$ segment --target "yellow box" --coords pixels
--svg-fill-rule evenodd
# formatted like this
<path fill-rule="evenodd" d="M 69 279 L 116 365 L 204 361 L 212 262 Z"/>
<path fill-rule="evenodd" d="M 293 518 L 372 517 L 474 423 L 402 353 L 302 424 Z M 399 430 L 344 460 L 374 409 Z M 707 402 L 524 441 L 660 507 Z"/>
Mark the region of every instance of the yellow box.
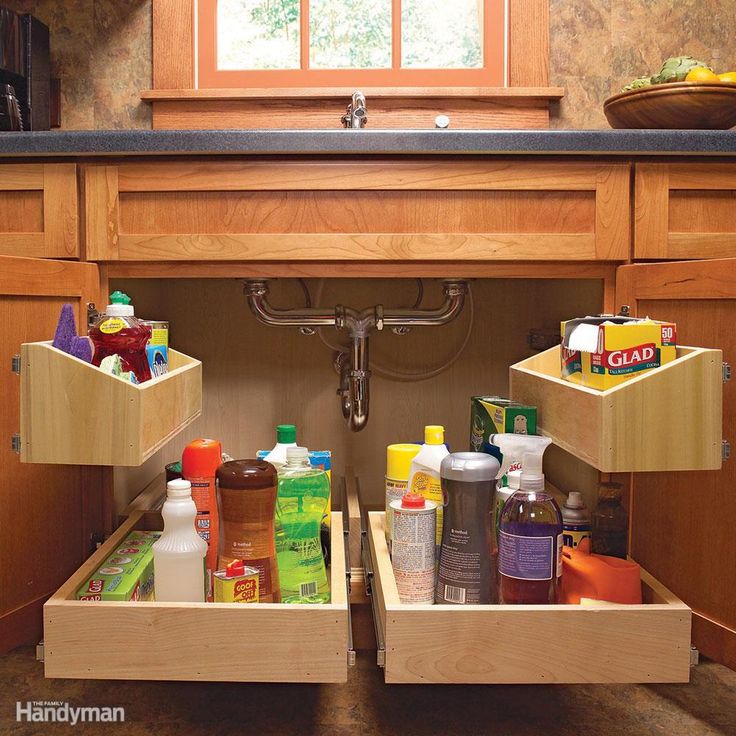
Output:
<path fill-rule="evenodd" d="M 220 603 L 259 603 L 259 571 L 255 568 L 244 566 L 239 574 L 229 577 L 226 570 L 219 570 L 214 573 L 214 601 Z"/>
<path fill-rule="evenodd" d="M 669 363 L 676 358 L 676 327 L 675 323 L 643 319 L 604 316 L 579 318 L 562 322 L 561 376 L 566 380 L 599 390 L 605 390 L 618 385 L 645 372 Z"/>

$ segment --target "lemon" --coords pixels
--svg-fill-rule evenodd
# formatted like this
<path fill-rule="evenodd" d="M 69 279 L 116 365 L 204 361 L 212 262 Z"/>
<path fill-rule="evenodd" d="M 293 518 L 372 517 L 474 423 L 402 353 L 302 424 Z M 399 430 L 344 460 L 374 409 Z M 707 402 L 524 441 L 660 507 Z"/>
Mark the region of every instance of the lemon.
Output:
<path fill-rule="evenodd" d="M 706 67 L 695 67 L 690 70 L 684 80 L 690 82 L 716 82 L 720 81 L 718 76 L 713 71 Z"/>
<path fill-rule="evenodd" d="M 730 71 L 717 75 L 719 80 L 722 82 L 736 84 L 736 71 Z"/>

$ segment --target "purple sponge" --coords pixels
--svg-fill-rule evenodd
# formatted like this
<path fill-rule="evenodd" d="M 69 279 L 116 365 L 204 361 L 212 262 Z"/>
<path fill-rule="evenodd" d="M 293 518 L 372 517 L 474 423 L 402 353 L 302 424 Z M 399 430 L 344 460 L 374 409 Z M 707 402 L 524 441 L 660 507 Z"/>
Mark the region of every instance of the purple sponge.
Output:
<path fill-rule="evenodd" d="M 73 306 L 67 303 L 63 305 L 57 325 L 52 345 L 56 348 L 64 352 L 69 353 L 72 345 L 72 339 L 77 336 L 76 323 Z"/>
<path fill-rule="evenodd" d="M 92 361 L 92 349 L 90 341 L 87 337 L 79 337 L 75 335 L 72 336 L 69 354 L 83 361 L 91 363 Z"/>

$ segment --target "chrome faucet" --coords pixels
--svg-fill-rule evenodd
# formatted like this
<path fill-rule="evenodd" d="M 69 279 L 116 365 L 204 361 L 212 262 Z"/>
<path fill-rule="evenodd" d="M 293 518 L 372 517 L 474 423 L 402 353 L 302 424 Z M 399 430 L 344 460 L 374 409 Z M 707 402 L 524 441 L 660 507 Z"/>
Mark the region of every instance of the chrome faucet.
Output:
<path fill-rule="evenodd" d="M 359 91 L 354 91 L 351 102 L 348 106 L 346 113 L 340 118 L 344 128 L 359 129 L 365 127 L 368 119 L 365 95 Z"/>

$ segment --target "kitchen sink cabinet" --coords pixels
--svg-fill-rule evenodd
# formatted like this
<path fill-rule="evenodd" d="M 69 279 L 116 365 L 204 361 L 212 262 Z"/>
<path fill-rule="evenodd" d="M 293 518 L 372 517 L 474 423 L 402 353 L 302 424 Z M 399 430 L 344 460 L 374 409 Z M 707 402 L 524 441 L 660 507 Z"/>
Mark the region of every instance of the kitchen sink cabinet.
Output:
<path fill-rule="evenodd" d="M 77 186 L 77 165 L 69 163 L 0 163 L 0 255 L 47 258 L 80 258 L 80 249 L 78 221 L 79 212 Z"/>

